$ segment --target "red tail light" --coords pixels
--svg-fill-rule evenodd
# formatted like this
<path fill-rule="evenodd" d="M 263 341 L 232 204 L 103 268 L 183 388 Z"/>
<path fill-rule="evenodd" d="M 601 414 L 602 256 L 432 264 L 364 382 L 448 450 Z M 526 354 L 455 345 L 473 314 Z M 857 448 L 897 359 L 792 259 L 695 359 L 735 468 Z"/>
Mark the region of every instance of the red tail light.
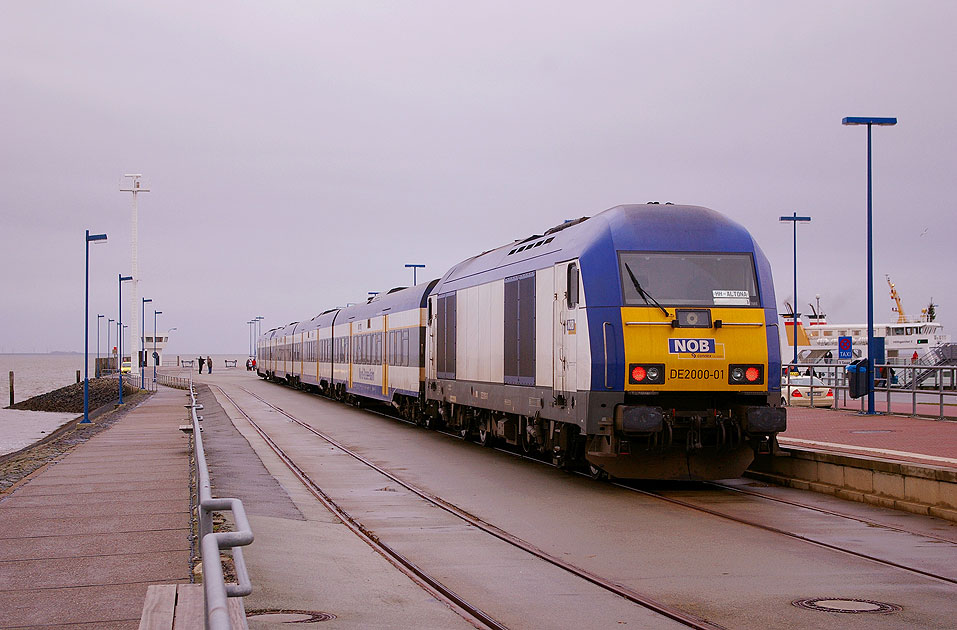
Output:
<path fill-rule="evenodd" d="M 828 396 L 833 397 L 833 393 L 832 389 L 828 389 L 826 396 Z"/>
<path fill-rule="evenodd" d="M 631 374 L 632 380 L 639 383 L 645 380 L 647 374 L 645 369 L 643 366 L 637 365 L 632 370 Z"/>
<path fill-rule="evenodd" d="M 795 389 L 795 390 L 792 391 L 791 396 L 794 397 L 803 397 L 803 396 L 800 391 Z"/>
<path fill-rule="evenodd" d="M 760 371 L 755 367 L 750 367 L 746 370 L 745 377 L 748 382 L 754 382 L 760 378 Z"/>

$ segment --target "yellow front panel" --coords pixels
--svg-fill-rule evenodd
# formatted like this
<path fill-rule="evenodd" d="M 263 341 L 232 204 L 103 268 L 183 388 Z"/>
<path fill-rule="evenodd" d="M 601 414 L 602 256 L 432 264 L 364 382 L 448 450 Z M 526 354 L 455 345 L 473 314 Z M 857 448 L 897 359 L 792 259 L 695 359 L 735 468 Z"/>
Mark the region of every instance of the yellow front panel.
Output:
<path fill-rule="evenodd" d="M 768 373 L 767 342 L 763 308 L 710 308 L 712 321 L 722 320 L 722 328 L 673 328 L 669 325 L 674 315 L 674 309 L 670 309 L 672 317 L 666 317 L 660 309 L 645 307 L 623 307 L 622 312 L 626 371 L 624 385 L 626 391 L 767 391 Z M 665 364 L 665 384 L 643 385 L 629 383 L 629 364 Z M 763 365 L 763 383 L 758 385 L 729 385 L 728 365 L 748 364 Z M 697 340 L 712 340 L 713 344 L 706 341 L 700 343 L 714 352 L 703 353 L 690 351 L 697 348 Z M 681 340 L 676 352 L 668 340 L 672 338 Z"/>

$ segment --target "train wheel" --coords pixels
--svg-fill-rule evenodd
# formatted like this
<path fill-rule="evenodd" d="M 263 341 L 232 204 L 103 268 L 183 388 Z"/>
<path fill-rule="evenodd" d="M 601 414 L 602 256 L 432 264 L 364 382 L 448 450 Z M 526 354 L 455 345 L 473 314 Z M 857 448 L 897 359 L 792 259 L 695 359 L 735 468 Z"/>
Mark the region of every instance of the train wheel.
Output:
<path fill-rule="evenodd" d="M 594 464 L 588 464 L 588 468 L 589 476 L 596 480 L 601 481 L 607 481 L 609 477 L 608 473 L 602 469 L 593 465 Z"/>
<path fill-rule="evenodd" d="M 519 426 L 519 442 L 523 452 L 527 455 L 533 455 L 537 453 L 539 445 L 538 445 L 530 431 L 534 426 L 529 419 L 530 418 L 522 417 Z"/>

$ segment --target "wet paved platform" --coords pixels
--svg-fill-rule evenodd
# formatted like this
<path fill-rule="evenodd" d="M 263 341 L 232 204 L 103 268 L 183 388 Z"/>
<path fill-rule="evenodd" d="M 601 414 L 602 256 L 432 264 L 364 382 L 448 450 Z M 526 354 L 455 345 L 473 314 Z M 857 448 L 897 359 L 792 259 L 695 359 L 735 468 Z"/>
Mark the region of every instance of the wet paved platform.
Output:
<path fill-rule="evenodd" d="M 188 453 L 186 436 L 177 429 L 184 419 L 183 392 L 163 389 L 123 416 L 116 424 L 14 486 L 0 501 L 0 628 L 56 628 L 67 627 L 109 629 L 137 628 L 149 584 L 189 582 L 190 534 Z"/>
<path fill-rule="evenodd" d="M 891 460 L 957 469 L 957 421 L 882 414 L 869 416 L 861 415 L 858 411 L 842 409 L 815 409 L 793 406 L 788 408 L 788 430 L 778 436 L 781 446 L 799 448 L 804 447 L 878 459 Z"/>

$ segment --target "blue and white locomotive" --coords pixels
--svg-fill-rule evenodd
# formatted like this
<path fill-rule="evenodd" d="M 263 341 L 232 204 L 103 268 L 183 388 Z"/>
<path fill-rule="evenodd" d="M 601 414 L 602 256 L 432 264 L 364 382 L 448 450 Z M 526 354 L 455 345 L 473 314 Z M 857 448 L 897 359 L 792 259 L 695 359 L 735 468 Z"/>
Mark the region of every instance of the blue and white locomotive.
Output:
<path fill-rule="evenodd" d="M 258 341 L 257 360 L 259 375 L 350 401 L 375 400 L 391 404 L 404 416 L 426 426 L 444 426 L 481 443 L 504 442 L 567 467 L 586 468 L 598 476 L 658 479 L 710 479 L 737 476 L 748 466 L 755 452 L 773 448 L 775 435 L 786 428 L 785 408 L 780 407 L 780 355 L 775 302 L 769 262 L 746 229 L 718 213 L 703 207 L 649 204 L 617 206 L 593 217 L 577 219 L 461 262 L 437 280 L 377 296 L 363 304 L 327 311 L 313 319 L 266 332 Z"/>

